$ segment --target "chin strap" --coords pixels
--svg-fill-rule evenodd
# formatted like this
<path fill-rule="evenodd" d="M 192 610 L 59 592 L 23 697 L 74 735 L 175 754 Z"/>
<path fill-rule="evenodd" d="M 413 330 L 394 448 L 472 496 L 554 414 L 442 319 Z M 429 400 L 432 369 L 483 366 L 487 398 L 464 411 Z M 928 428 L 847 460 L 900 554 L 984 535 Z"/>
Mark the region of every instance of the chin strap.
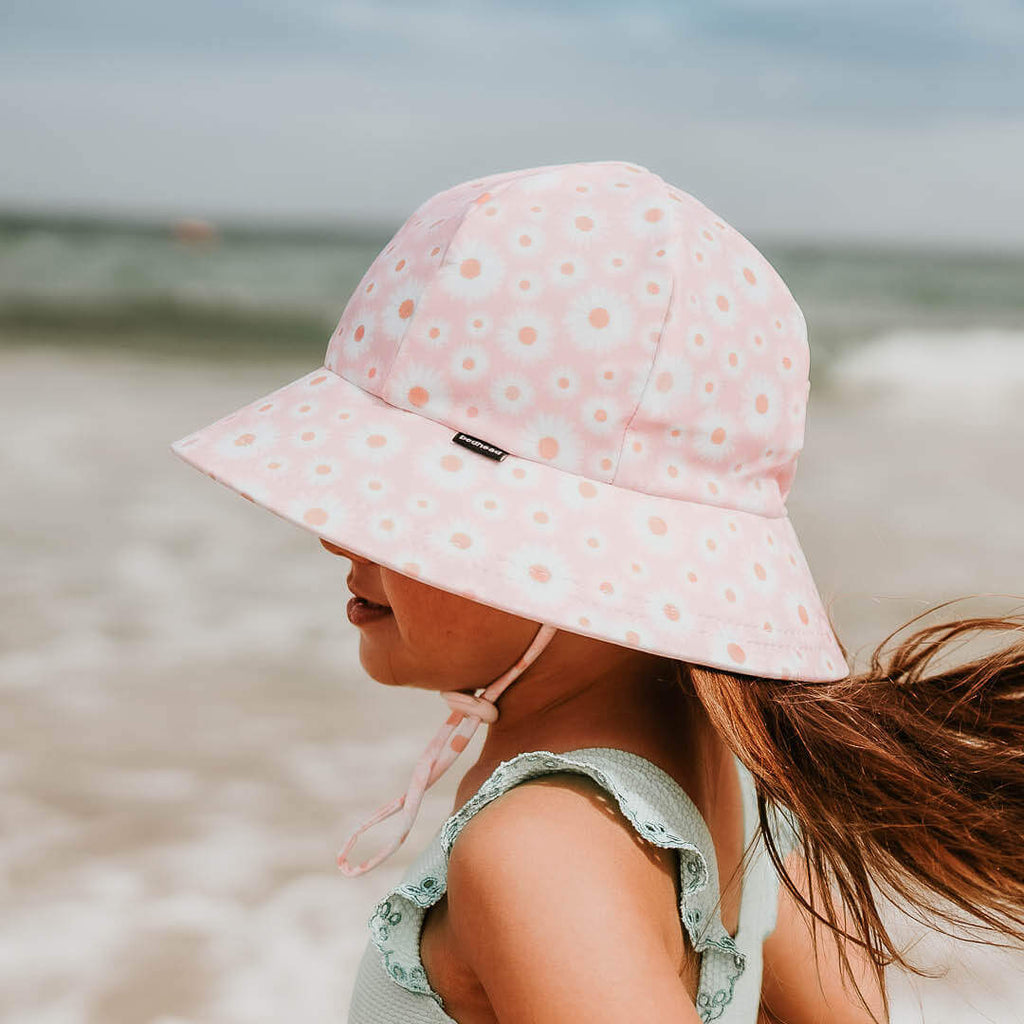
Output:
<path fill-rule="evenodd" d="M 459 691 L 443 691 L 441 695 L 453 711 L 417 761 L 405 794 L 384 805 L 352 834 L 338 855 L 338 867 L 346 876 L 355 877 L 371 870 L 392 854 L 403 843 L 414 823 L 425 791 L 439 779 L 468 744 L 480 722 L 494 723 L 500 715 L 494 701 L 541 653 L 557 632 L 558 627 L 542 624 L 530 645 L 513 666 L 476 696 Z M 399 836 L 377 854 L 355 866 L 349 864 L 347 857 L 360 835 L 401 810 L 403 827 Z"/>

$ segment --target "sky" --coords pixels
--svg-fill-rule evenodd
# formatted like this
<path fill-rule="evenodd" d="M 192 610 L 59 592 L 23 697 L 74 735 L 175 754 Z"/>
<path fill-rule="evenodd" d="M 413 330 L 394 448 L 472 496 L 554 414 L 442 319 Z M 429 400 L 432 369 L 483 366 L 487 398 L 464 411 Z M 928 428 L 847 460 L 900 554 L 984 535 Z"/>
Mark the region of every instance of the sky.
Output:
<path fill-rule="evenodd" d="M 0 208 L 323 223 L 357 220 L 393 228 L 430 194 L 485 173 L 580 160 L 620 159 L 647 166 L 746 232 L 784 238 L 1024 248 L 1024 5 L 1016 0 L 705 0 L 643 0 L 615 4 L 599 0 L 438 0 L 432 3 L 301 0 L 89 0 L 4 0 L 0 16 Z"/>

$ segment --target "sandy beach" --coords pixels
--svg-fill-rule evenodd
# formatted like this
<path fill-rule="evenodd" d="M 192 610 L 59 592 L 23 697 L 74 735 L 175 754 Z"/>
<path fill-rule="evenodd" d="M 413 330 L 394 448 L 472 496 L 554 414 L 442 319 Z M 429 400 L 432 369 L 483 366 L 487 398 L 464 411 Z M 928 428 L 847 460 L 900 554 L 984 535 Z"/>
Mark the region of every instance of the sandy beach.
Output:
<path fill-rule="evenodd" d="M 0 512 L 0 738 L 0 1019 L 11 1024 L 322 1024 L 343 1021 L 372 906 L 451 811 L 458 767 L 428 793 L 417 826 L 398 855 L 361 879 L 346 879 L 334 867 L 335 852 L 356 823 L 404 788 L 409 768 L 447 711 L 436 695 L 383 689 L 361 672 L 357 631 L 344 618 L 346 562 L 324 554 L 315 538 L 216 486 L 172 456 L 169 442 L 314 367 L 295 358 L 246 366 L 42 344 L 0 347 L 0 469 L 5 483 Z M 812 393 L 805 451 L 790 502 L 791 514 L 842 640 L 858 660 L 891 629 L 933 603 L 966 594 L 1024 594 L 1022 434 L 1024 335 L 980 328 L 941 334 L 888 334 L 836 363 Z M 927 937 L 916 948 L 921 961 L 949 970 L 944 978 L 921 982 L 892 973 L 893 1024 L 1021 1024 L 1024 955 Z M 964 613 L 1015 607 L 1011 598 L 980 597 Z M 458 764 L 468 768 L 479 745 L 479 735 Z"/>

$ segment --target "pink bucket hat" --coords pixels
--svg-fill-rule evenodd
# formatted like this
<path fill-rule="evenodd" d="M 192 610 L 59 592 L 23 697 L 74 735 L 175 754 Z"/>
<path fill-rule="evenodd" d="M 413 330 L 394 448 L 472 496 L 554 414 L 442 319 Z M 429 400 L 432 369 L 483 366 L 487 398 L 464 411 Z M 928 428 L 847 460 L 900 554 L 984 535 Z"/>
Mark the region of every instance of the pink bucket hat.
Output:
<path fill-rule="evenodd" d="M 682 660 L 766 677 L 832 681 L 849 673 L 784 506 L 803 441 L 809 362 L 805 318 L 780 276 L 751 243 L 700 202 L 643 167 L 617 160 L 540 167 L 491 175 L 446 189 L 419 206 L 372 263 L 345 307 L 320 367 L 174 443 L 171 450 L 209 476 L 292 522 L 397 572 L 526 618 L 560 629 Z"/>

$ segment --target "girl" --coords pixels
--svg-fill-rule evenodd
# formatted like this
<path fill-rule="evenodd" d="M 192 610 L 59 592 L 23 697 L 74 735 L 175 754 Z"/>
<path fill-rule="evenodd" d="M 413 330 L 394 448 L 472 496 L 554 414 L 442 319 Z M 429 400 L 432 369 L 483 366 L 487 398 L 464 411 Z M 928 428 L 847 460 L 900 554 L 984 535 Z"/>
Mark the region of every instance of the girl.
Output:
<path fill-rule="evenodd" d="M 372 869 L 405 840 L 425 791 L 463 750 L 481 720 L 489 726 L 478 760 L 461 779 L 452 815 L 373 914 L 349 1022 L 569 1022 L 574 1021 L 875 1022 L 888 1018 L 882 967 L 907 963 L 877 911 L 877 890 L 953 920 L 961 911 L 1008 935 L 1024 938 L 1024 712 L 1024 641 L 1020 619 L 969 620 L 923 630 L 852 678 L 784 509 L 803 438 L 809 359 L 802 313 L 776 272 L 751 243 L 695 199 L 636 164 L 609 161 L 524 169 L 467 182 L 434 196 L 417 209 L 373 262 L 346 306 L 321 367 L 173 445 L 174 452 L 212 477 L 319 536 L 326 550 L 351 560 L 349 618 L 360 630 L 360 663 L 380 683 L 439 690 L 453 712 L 417 764 L 407 791 L 355 831 L 338 858 L 347 875 Z M 974 631 L 1011 635 L 1003 652 L 958 668 L 932 669 L 933 659 Z M 353 865 L 348 857 L 363 831 L 400 812 L 401 833 L 374 856 Z"/>

